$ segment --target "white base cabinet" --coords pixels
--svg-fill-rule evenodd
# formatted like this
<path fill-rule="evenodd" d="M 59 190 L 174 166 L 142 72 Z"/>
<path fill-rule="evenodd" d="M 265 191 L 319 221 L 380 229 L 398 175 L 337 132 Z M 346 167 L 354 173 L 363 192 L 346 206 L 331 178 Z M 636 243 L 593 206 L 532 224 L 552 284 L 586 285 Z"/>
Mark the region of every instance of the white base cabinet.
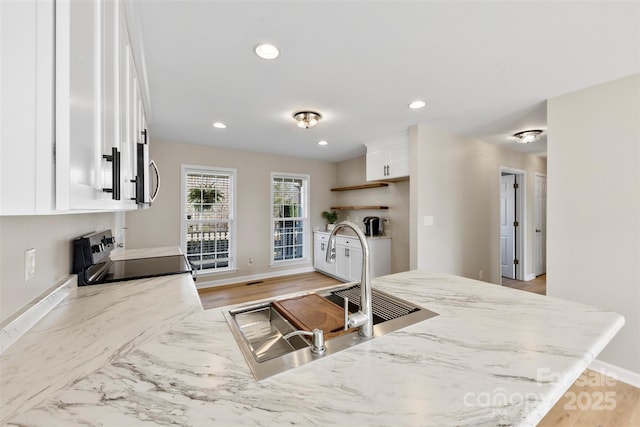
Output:
<path fill-rule="evenodd" d="M 325 259 L 329 234 L 328 232 L 319 232 L 314 232 L 314 268 L 317 270 L 347 282 L 360 282 L 362 273 L 362 263 L 363 255 L 360 243 L 357 237 L 338 235 L 336 238 L 336 258 L 335 263 L 327 263 Z M 390 238 L 386 237 L 375 237 L 367 239 L 370 253 L 370 271 L 371 277 L 376 277 L 390 274 Z"/>

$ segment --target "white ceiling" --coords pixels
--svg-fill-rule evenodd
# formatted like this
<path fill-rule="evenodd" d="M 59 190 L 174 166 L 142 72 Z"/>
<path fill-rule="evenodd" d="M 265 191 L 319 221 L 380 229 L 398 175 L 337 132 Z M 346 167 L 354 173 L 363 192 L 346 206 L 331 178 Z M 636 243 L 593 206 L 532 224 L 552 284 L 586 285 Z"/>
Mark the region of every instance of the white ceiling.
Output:
<path fill-rule="evenodd" d="M 153 118 L 150 128 L 154 139 L 338 161 L 364 155 L 363 143 L 398 133 L 418 122 L 448 131 L 539 154 L 546 152 L 546 138 L 526 146 L 515 145 L 509 135 L 528 128 L 546 128 L 546 99 L 551 97 L 640 72 L 640 2 L 588 1 L 575 2 L 555 1 L 289 1 L 137 0 L 135 6 L 142 28 Z M 325 117 L 316 128 L 307 130 L 296 127 L 291 114 L 304 109 L 318 111 Z M 270 42 L 278 46 L 282 55 L 275 61 L 259 59 L 251 50 L 257 42 Z M 429 104 L 423 110 L 408 110 L 407 103 L 422 98 Z M 214 120 L 228 124 L 224 131 L 212 127 Z M 330 143 L 323 148 L 316 143 L 323 138 Z"/>

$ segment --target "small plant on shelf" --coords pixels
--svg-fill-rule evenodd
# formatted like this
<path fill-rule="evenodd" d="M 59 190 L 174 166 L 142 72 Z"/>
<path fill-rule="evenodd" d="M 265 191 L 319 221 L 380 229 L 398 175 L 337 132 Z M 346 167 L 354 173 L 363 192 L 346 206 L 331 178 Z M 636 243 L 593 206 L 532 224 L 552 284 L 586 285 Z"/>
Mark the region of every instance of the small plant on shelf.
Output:
<path fill-rule="evenodd" d="M 336 222 L 338 218 L 339 211 L 335 210 L 333 211 L 326 211 L 322 212 L 322 216 L 328 221 L 327 230 L 332 230 L 334 225 Z"/>

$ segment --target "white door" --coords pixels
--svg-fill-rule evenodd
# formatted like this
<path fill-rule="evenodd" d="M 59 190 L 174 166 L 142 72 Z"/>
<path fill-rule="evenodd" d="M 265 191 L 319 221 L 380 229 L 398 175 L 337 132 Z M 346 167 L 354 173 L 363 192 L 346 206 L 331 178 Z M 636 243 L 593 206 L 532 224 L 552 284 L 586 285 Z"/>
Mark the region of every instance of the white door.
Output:
<path fill-rule="evenodd" d="M 500 212 L 501 219 L 500 230 L 501 258 L 501 275 L 506 278 L 515 279 L 515 267 L 514 263 L 515 245 L 514 230 L 515 212 L 515 175 L 503 175 L 501 179 Z"/>
<path fill-rule="evenodd" d="M 537 175 L 535 178 L 535 216 L 534 220 L 535 224 L 535 235 L 534 239 L 535 249 L 535 275 L 538 276 L 546 273 L 546 206 L 547 202 L 546 187 L 547 181 L 546 177 Z"/>

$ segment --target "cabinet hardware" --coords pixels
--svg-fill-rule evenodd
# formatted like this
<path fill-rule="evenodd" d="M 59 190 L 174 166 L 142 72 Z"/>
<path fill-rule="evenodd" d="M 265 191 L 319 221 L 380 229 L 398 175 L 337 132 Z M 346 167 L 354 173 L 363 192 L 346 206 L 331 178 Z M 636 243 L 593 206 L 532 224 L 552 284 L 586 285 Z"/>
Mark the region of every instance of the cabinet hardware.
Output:
<path fill-rule="evenodd" d="M 150 203 L 155 201 L 156 198 L 158 194 L 160 185 L 160 177 L 159 173 L 158 168 L 154 160 L 150 160 L 149 166 L 153 168 L 156 179 L 156 187 L 153 192 L 150 196 Z"/>
<path fill-rule="evenodd" d="M 121 154 L 116 147 L 112 147 L 112 155 L 103 155 L 102 157 L 107 161 L 112 163 L 112 188 L 103 188 L 103 192 L 112 193 L 112 200 L 120 200 L 121 196 L 120 182 Z"/>
<path fill-rule="evenodd" d="M 137 189 L 138 191 L 137 180 L 138 182 L 137 178 L 135 179 L 131 179 L 130 182 L 136 184 L 134 187 L 135 193 L 134 197 L 131 197 L 130 200 L 135 201 L 137 201 L 138 197 L 138 194 Z"/>

